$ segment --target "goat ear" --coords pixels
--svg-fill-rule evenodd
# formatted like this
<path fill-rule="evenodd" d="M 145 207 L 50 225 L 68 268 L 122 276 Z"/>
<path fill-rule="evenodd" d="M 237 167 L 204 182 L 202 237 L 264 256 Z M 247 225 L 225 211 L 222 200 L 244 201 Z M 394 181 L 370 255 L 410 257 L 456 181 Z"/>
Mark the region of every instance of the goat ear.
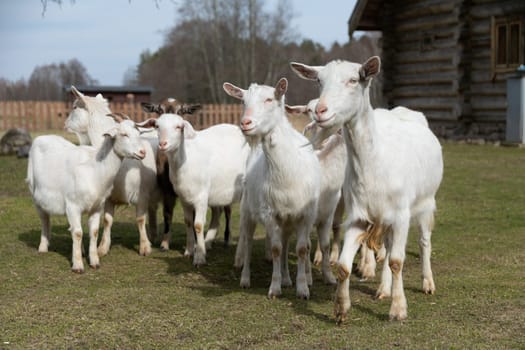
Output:
<path fill-rule="evenodd" d="M 156 125 L 157 119 L 155 118 L 150 118 L 142 122 L 139 122 L 135 123 L 136 128 L 137 127 L 144 128 L 152 128 L 156 127 L 157 123 Z"/>
<path fill-rule="evenodd" d="M 103 135 L 108 137 L 115 138 L 118 132 L 118 128 L 114 127 L 106 131 Z"/>
<path fill-rule="evenodd" d="M 111 117 L 116 121 L 119 123 L 120 123 L 125 120 L 130 120 L 130 118 L 126 115 L 122 113 L 117 113 L 118 112 L 114 113 L 110 113 L 106 115 L 110 117 Z"/>
<path fill-rule="evenodd" d="M 148 113 L 155 113 L 160 115 L 165 113 L 164 107 L 160 104 L 154 104 L 146 102 L 141 102 L 141 104 L 142 110 Z"/>
<path fill-rule="evenodd" d="M 363 81 L 368 80 L 376 76 L 380 72 L 380 68 L 381 64 L 380 59 L 378 56 L 375 56 L 371 57 L 364 63 L 363 64 L 359 70 L 360 78 Z"/>
<path fill-rule="evenodd" d="M 155 105 L 151 103 L 147 102 L 141 102 L 140 104 L 143 111 L 147 113 L 155 113 L 156 109 L 155 110 Z"/>
<path fill-rule="evenodd" d="M 187 139 L 191 139 L 195 138 L 196 134 L 196 132 L 193 127 L 188 121 L 184 120 L 184 138 Z"/>
<path fill-rule="evenodd" d="M 275 98 L 278 100 L 280 100 L 282 96 L 286 93 L 288 85 L 288 82 L 286 78 L 281 78 L 277 83 L 275 87 Z"/>
<path fill-rule="evenodd" d="M 302 114 L 307 112 L 307 106 L 303 105 L 297 105 L 293 106 L 285 105 L 285 108 L 286 112 L 292 115 L 295 115 Z"/>
<path fill-rule="evenodd" d="M 181 104 L 176 114 L 181 114 L 179 115 L 188 114 L 192 114 L 196 111 L 202 108 L 203 107 L 199 104 L 183 104 L 182 106 Z"/>
<path fill-rule="evenodd" d="M 226 82 L 223 84 L 223 88 L 226 93 L 231 96 L 238 99 L 242 100 L 244 95 L 244 90 L 230 83 Z"/>
<path fill-rule="evenodd" d="M 316 81 L 318 79 L 318 75 L 319 71 L 324 67 L 320 66 L 310 66 L 303 64 L 295 62 L 291 62 L 290 65 L 291 69 L 300 77 L 307 80 L 312 80 Z"/>
<path fill-rule="evenodd" d="M 78 99 L 85 103 L 84 96 L 81 92 L 77 90 L 75 86 L 72 85 L 71 87 L 71 91 L 74 96 Z"/>

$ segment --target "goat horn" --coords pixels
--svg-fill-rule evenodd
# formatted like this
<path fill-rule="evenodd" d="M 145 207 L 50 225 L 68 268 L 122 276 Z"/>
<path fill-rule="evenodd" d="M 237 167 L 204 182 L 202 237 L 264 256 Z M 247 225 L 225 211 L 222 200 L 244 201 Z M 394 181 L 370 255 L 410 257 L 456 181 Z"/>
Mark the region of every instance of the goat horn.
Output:
<path fill-rule="evenodd" d="M 126 115 L 122 113 L 118 113 L 119 112 L 115 113 L 111 113 L 107 114 L 107 116 L 112 117 L 116 121 L 120 123 L 121 122 L 124 120 L 130 120 L 130 118 Z"/>

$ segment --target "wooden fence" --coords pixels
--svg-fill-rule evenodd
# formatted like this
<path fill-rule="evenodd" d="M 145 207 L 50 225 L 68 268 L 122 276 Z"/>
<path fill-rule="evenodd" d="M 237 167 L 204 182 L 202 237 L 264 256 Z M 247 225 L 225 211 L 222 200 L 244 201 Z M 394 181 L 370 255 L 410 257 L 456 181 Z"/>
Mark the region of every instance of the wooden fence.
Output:
<path fill-rule="evenodd" d="M 61 130 L 72 106 L 70 102 L 40 101 L 0 101 L 0 131 L 4 131 L 11 128 L 22 127 L 30 131 Z M 195 129 L 200 130 L 216 124 L 223 123 L 238 124 L 242 113 L 242 105 L 231 105 L 227 104 L 221 105 L 213 104 L 203 105 L 202 109 L 192 116 L 187 116 Z M 152 116 L 142 111 L 140 104 L 111 102 L 109 105 L 111 111 L 125 113 L 131 118 L 136 121 L 142 121 Z"/>

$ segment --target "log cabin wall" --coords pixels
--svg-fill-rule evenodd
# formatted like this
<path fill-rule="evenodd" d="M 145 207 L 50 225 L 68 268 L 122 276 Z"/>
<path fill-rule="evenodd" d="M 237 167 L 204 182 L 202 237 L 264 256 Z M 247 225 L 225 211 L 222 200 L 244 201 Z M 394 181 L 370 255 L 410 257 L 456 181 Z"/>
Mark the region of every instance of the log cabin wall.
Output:
<path fill-rule="evenodd" d="M 429 120 L 432 128 L 439 136 L 449 138 L 482 138 L 495 141 L 504 139 L 506 114 L 506 81 L 509 76 L 515 74 L 516 66 L 499 70 L 494 68 L 494 21 L 509 16 L 525 24 L 525 0 L 498 1 L 494 0 L 404 0 L 386 1 L 368 0 L 359 10 L 358 17 L 363 19 L 355 29 L 380 29 L 383 35 L 383 93 L 389 107 L 401 105 L 424 112 Z M 525 25 L 519 27 L 522 41 L 524 36 Z M 523 52 L 519 62 L 523 63 Z M 350 28 L 354 24 L 351 17 Z"/>
<path fill-rule="evenodd" d="M 525 28 L 525 1 L 519 0 L 502 1 L 488 0 L 472 0 L 468 2 L 467 34 L 462 42 L 470 44 L 470 53 L 464 56 L 463 60 L 470 68 L 468 79 L 463 83 L 469 96 L 468 107 L 465 112 L 465 122 L 470 123 L 470 132 L 487 139 L 504 139 L 505 131 L 507 103 L 506 96 L 506 84 L 507 78 L 516 74 L 516 65 L 511 65 L 507 68 L 498 69 L 493 66 L 493 55 L 496 51 L 493 47 L 493 21 L 498 19 L 513 18 L 522 23 L 520 28 L 521 52 L 520 64 L 523 64 Z"/>
<path fill-rule="evenodd" d="M 384 10 L 390 12 L 385 14 L 383 28 L 385 60 L 384 71 L 385 96 L 390 107 L 401 105 L 423 112 L 431 122 L 431 125 L 435 132 L 442 136 L 454 129 L 462 117 L 465 106 L 465 95 L 460 84 L 463 78 L 465 68 L 461 60 L 464 48 L 460 41 L 463 25 L 461 17 L 463 10 L 461 0 L 438 1 L 434 0 L 422 0 L 418 1 L 404 1 L 384 2 L 389 4 Z"/>

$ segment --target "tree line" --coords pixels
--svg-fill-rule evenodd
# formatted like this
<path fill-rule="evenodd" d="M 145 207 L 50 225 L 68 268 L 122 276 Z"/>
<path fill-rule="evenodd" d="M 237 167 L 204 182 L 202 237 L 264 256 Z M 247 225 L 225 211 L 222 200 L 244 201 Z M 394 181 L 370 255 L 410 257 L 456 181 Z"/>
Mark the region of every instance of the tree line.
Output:
<path fill-rule="evenodd" d="M 318 91 L 317 86 L 296 77 L 289 68 L 289 61 L 296 61 L 314 65 L 324 64 L 333 59 L 343 59 L 360 62 L 373 55 L 379 54 L 380 36 L 364 35 L 342 45 L 335 43 L 328 49 L 309 39 L 297 40 L 299 36 L 293 28 L 293 10 L 289 0 L 278 0 L 274 9 L 267 9 L 263 0 L 181 0 L 178 8 L 179 20 L 165 36 L 164 45 L 154 52 L 145 51 L 141 54 L 138 66 L 128 71 L 123 78 L 124 85 L 145 85 L 153 87 L 153 99 L 158 100 L 168 97 L 174 97 L 181 101 L 205 103 L 230 103 L 234 102 L 222 91 L 222 82 L 227 81 L 246 88 L 253 82 L 272 85 L 281 77 L 287 77 L 291 85 L 286 100 L 292 104 L 302 104 L 315 97 Z M 97 83 L 78 60 L 74 59 L 67 62 L 36 67 L 28 81 L 11 82 L 0 78 L 0 99 L 13 100 L 60 100 L 64 98 L 63 87 L 72 85 L 91 85 Z"/>

